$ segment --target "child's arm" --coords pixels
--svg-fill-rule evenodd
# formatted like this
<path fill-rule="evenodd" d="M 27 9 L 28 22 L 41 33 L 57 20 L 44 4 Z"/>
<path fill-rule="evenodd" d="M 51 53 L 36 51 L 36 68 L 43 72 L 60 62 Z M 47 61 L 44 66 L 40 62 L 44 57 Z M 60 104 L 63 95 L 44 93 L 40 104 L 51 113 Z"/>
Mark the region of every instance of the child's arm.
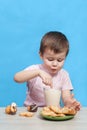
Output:
<path fill-rule="evenodd" d="M 70 91 L 71 90 L 63 90 L 62 93 L 62 99 L 65 106 L 69 107 L 73 107 L 77 110 L 80 110 L 81 106 L 79 102 L 74 98 Z"/>
<path fill-rule="evenodd" d="M 47 85 L 52 86 L 52 77 L 47 73 L 39 69 L 35 69 L 33 70 L 24 70 L 19 72 L 15 74 L 14 79 L 15 81 L 21 83 L 29 81 L 29 80 L 38 76 L 41 77 L 43 83 Z"/>
<path fill-rule="evenodd" d="M 39 70 L 25 70 L 21 71 L 15 74 L 14 79 L 15 81 L 20 83 L 25 82 L 26 82 L 31 79 L 34 78 L 39 75 Z"/>

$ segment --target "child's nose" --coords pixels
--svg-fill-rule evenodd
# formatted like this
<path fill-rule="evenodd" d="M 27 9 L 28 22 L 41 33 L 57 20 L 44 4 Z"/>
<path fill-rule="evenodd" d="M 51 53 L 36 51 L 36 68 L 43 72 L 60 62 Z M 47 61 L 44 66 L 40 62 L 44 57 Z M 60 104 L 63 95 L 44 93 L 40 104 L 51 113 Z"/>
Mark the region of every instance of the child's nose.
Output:
<path fill-rule="evenodd" d="M 57 61 L 53 61 L 53 64 L 51 65 L 56 66 L 58 65 L 58 62 Z"/>

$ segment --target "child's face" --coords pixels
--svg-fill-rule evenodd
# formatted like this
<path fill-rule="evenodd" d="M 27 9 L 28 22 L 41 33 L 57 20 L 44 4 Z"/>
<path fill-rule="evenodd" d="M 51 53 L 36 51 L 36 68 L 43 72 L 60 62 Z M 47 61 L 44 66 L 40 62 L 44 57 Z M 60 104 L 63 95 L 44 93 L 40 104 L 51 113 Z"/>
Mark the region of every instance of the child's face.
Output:
<path fill-rule="evenodd" d="M 44 63 L 45 68 L 49 71 L 50 74 L 55 74 L 63 67 L 66 56 L 66 51 L 59 53 L 53 53 L 55 52 L 49 49 L 46 49 L 43 55 L 41 53 L 40 56 Z"/>

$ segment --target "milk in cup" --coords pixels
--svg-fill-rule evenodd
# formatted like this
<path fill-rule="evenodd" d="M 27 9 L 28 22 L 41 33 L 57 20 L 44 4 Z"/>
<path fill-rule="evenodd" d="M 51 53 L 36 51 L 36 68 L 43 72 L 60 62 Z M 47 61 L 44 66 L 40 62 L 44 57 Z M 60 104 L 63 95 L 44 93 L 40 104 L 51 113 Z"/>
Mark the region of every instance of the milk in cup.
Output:
<path fill-rule="evenodd" d="M 56 89 L 50 88 L 46 89 L 45 87 L 44 92 L 46 104 L 46 106 L 50 106 L 51 105 L 55 106 L 59 106 L 60 103 L 61 91 Z"/>

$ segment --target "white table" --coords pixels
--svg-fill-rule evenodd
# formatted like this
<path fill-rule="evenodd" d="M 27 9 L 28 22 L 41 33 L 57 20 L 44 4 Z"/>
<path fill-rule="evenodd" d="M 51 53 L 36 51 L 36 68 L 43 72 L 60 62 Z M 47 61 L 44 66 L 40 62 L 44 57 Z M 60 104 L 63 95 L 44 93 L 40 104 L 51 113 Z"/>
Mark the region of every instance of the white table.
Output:
<path fill-rule="evenodd" d="M 33 117 L 23 117 L 19 116 L 19 113 L 25 111 L 27 111 L 25 107 L 18 107 L 18 109 L 16 115 L 9 115 L 5 114 L 5 108 L 1 107 L 0 110 L 0 130 L 87 130 L 87 109 L 86 107 L 81 109 L 76 115 L 73 119 L 65 121 L 53 121 L 45 120 L 41 118 L 39 113 L 40 113 L 41 108 L 38 109 L 38 110 Z"/>

